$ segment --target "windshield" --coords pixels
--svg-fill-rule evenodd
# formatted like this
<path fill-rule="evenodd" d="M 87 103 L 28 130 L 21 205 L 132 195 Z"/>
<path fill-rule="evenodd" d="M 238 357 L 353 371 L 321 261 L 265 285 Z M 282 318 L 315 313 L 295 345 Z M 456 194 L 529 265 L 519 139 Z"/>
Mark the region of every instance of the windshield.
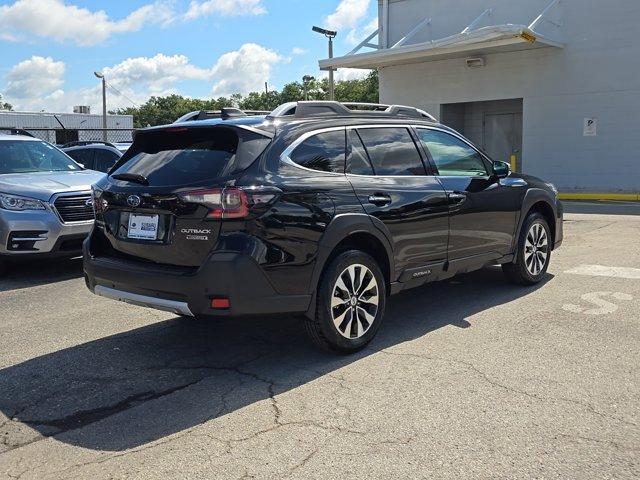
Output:
<path fill-rule="evenodd" d="M 66 155 L 56 148 L 49 144 L 41 141 L 4 140 L 0 142 L 0 174 L 24 173 L 39 172 L 64 171 L 77 171 L 82 168 Z"/>

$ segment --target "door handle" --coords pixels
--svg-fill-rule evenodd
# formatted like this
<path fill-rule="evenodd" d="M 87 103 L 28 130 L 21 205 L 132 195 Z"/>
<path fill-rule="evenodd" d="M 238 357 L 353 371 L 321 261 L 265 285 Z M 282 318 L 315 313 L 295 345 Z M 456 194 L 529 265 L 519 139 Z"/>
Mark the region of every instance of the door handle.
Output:
<path fill-rule="evenodd" d="M 368 202 L 377 206 L 382 206 L 387 205 L 391 203 L 391 198 L 389 195 L 376 193 L 378 194 L 376 194 L 370 195 L 368 198 Z"/>
<path fill-rule="evenodd" d="M 457 203 L 455 204 L 461 203 L 466 200 L 467 196 L 465 193 L 459 192 L 454 192 L 447 192 L 450 204 L 451 203 Z"/>

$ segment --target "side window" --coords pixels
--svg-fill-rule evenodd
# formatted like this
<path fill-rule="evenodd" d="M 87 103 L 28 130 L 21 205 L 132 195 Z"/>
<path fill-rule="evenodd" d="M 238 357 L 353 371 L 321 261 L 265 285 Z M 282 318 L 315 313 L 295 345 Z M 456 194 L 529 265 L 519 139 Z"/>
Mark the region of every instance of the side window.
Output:
<path fill-rule="evenodd" d="M 297 146 L 290 155 L 291 160 L 297 164 L 306 168 L 325 172 L 344 173 L 345 157 L 345 130 L 338 130 L 317 134 L 307 139 Z"/>
<path fill-rule="evenodd" d="M 89 169 L 93 168 L 93 150 L 84 148 L 85 149 L 77 149 L 65 152 L 78 163 Z"/>
<path fill-rule="evenodd" d="M 347 130 L 347 155 L 345 172 L 360 175 L 374 175 L 374 173 L 367 154 L 366 151 L 358 134 L 355 130 Z"/>
<path fill-rule="evenodd" d="M 415 129 L 418 136 L 430 153 L 440 175 L 445 176 L 486 176 L 487 172 L 486 167 L 481 155 L 474 149 L 464 142 L 450 134 L 436 130 L 420 129 Z"/>
<path fill-rule="evenodd" d="M 101 172 L 106 172 L 115 164 L 119 157 L 115 152 L 109 150 L 103 149 L 95 149 L 95 165 L 94 169 Z"/>
<path fill-rule="evenodd" d="M 376 175 L 381 176 L 398 176 L 425 175 L 426 173 L 414 141 L 406 128 L 365 128 L 357 130 L 368 154 Z"/>

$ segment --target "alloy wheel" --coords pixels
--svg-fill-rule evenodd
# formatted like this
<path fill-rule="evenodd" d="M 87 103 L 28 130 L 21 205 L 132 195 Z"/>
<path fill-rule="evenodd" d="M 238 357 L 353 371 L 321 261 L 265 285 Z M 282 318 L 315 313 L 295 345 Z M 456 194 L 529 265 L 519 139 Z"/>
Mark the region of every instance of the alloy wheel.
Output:
<path fill-rule="evenodd" d="M 371 327 L 377 315 L 379 303 L 379 287 L 375 276 L 369 268 L 361 264 L 353 264 L 348 267 L 338 276 L 332 291 L 331 304 L 331 312 L 333 323 L 340 334 L 345 338 L 354 339 L 361 338 Z"/>
<path fill-rule="evenodd" d="M 548 254 L 548 237 L 545 227 L 540 223 L 534 223 L 530 228 L 525 240 L 524 253 L 525 264 L 528 272 L 535 277 L 541 273 L 545 266 Z"/>

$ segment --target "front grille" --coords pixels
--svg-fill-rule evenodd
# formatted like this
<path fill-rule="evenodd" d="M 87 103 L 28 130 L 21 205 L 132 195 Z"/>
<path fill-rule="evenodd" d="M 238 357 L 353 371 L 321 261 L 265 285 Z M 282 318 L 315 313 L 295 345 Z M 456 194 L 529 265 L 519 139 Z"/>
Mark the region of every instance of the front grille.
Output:
<path fill-rule="evenodd" d="M 86 203 L 91 199 L 91 194 L 84 194 L 86 195 L 66 196 L 57 198 L 54 203 L 55 207 L 59 214 L 63 222 L 76 222 L 94 220 L 94 215 L 93 208 L 90 202 Z"/>

